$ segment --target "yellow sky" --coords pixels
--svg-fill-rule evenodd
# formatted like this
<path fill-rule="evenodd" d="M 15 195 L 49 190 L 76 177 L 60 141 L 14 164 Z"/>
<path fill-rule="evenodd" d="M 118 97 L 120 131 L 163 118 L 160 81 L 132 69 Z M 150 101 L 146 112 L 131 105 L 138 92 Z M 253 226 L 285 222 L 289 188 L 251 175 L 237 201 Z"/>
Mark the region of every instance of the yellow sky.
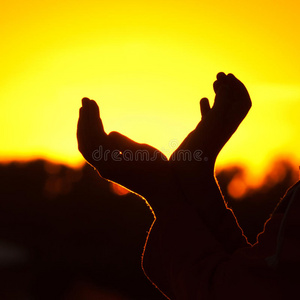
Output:
<path fill-rule="evenodd" d="M 119 131 L 140 142 L 146 142 L 170 155 L 173 149 L 197 123 L 200 117 L 198 103 L 200 98 L 206 96 L 213 103 L 212 84 L 218 71 L 233 73 L 247 85 L 253 102 L 253 109 L 240 129 L 226 147 L 219 159 L 219 165 L 237 162 L 242 162 L 254 170 L 261 170 L 271 158 L 283 154 L 295 158 L 295 164 L 300 157 L 298 133 L 300 128 L 300 78 L 299 41 L 297 37 L 300 27 L 298 1 L 196 1 L 167 1 L 163 0 L 141 1 L 51 0 L 44 1 L 20 0 L 2 2 L 0 11 L 1 33 L 0 62 L 1 111 L 0 128 L 0 160 L 42 157 L 74 165 L 83 162 L 78 152 L 75 135 L 80 98 L 87 96 L 98 102 L 106 131 Z"/>

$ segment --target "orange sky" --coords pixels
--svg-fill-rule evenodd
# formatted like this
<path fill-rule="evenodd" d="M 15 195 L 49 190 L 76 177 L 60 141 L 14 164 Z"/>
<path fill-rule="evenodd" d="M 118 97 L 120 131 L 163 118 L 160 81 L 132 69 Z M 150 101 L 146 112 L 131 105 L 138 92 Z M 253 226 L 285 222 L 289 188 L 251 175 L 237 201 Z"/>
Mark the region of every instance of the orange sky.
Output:
<path fill-rule="evenodd" d="M 106 131 L 119 131 L 140 142 L 146 142 L 158 148 L 168 155 L 173 151 L 174 144 L 178 144 L 197 123 L 200 117 L 198 103 L 200 98 L 206 96 L 213 103 L 212 84 L 217 73 L 221 71 L 233 73 L 246 84 L 252 98 L 253 109 L 239 130 L 225 148 L 218 160 L 219 165 L 238 162 L 249 166 L 253 172 L 261 171 L 273 157 L 283 154 L 295 159 L 297 165 L 300 158 L 298 133 L 300 128 L 300 79 L 299 40 L 297 36 L 300 29 L 299 12 L 300 4 L 296 1 L 213 1 L 133 1 L 59 0 L 46 1 L 3 1 L 0 12 L 1 32 L 0 63 L 1 67 L 0 82 L 1 89 L 0 160 L 42 157 L 73 165 L 81 163 L 82 159 L 77 149 L 75 133 L 80 99 L 85 96 L 91 97 L 98 102 Z"/>

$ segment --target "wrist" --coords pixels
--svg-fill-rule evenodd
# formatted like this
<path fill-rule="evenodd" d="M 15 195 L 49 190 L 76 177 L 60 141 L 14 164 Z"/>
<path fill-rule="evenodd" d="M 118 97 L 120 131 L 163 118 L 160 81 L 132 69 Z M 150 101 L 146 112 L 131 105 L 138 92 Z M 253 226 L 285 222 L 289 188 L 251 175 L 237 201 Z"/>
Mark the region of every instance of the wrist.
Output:
<path fill-rule="evenodd" d="M 168 210 L 171 207 L 183 201 L 184 196 L 183 196 L 181 191 L 178 187 L 173 180 L 171 181 L 164 181 L 160 187 L 155 187 L 151 193 L 147 197 L 147 194 L 145 198 L 153 210 L 155 214 L 155 215 L 159 215 L 162 211 Z"/>

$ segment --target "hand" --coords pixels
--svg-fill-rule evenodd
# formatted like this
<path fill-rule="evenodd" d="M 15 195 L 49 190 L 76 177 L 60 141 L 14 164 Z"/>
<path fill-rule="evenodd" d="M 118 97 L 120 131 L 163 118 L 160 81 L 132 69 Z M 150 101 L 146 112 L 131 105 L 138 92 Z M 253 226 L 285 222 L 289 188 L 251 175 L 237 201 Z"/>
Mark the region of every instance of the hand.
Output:
<path fill-rule="evenodd" d="M 143 196 L 148 200 L 151 199 L 151 205 L 155 209 L 156 206 L 154 198 L 158 199 L 171 193 L 173 187 L 171 171 L 166 157 L 158 150 L 146 144 L 139 144 L 117 132 L 112 132 L 108 135 L 105 133 L 96 102 L 84 97 L 80 111 L 77 130 L 78 147 L 83 156 L 91 165 L 95 167 L 103 178 L 116 182 L 137 193 Z"/>
<path fill-rule="evenodd" d="M 185 151 L 189 151 L 190 157 L 194 158 L 189 162 L 195 164 L 200 161 L 202 166 L 205 159 L 212 170 L 217 156 L 217 155 L 238 127 L 247 114 L 251 106 L 251 100 L 246 88 L 234 75 L 230 74 L 219 73 L 216 80 L 213 85 L 216 95 L 214 104 L 212 108 L 210 106 L 207 97 L 200 100 L 200 108 L 202 116 L 201 122 L 197 125 L 196 129 L 191 132 L 171 156 L 171 162 L 178 162 L 180 157 L 180 152 Z M 202 152 L 202 159 L 195 160 L 193 155 L 195 151 Z"/>
<path fill-rule="evenodd" d="M 200 102 L 200 107 L 202 118 L 201 122 L 197 126 L 195 130 L 191 132 L 171 156 L 170 161 L 178 186 L 182 190 L 185 200 L 193 206 L 216 238 L 224 247 L 227 251 L 231 252 L 235 251 L 238 247 L 247 245 L 247 239 L 243 236 L 235 218 L 231 211 L 227 209 L 218 185 L 214 176 L 214 165 L 219 152 L 235 131 L 248 112 L 251 106 L 251 101 L 248 93 L 244 85 L 231 74 L 226 76 L 224 73 L 219 73 L 214 84 L 214 89 L 216 93 L 214 106 L 211 109 L 207 98 L 203 98 Z M 190 160 L 183 160 L 181 155 L 185 150 L 190 156 Z M 198 161 L 193 155 L 197 150 L 202 156 L 197 155 Z M 222 222 L 226 222 L 226 227 L 224 227 Z"/>
<path fill-rule="evenodd" d="M 227 77 L 224 73 L 220 73 L 217 75 L 217 79 L 214 83 L 213 87 L 216 94 L 215 101 L 212 111 L 214 110 L 216 111 L 215 116 L 222 119 L 223 125 L 223 132 L 227 132 L 229 134 L 233 134 L 247 114 L 250 109 L 252 105 L 250 97 L 248 92 L 246 88 L 243 83 L 236 78 L 233 74 L 228 74 Z M 206 112 L 204 116 L 208 116 L 208 112 Z"/>

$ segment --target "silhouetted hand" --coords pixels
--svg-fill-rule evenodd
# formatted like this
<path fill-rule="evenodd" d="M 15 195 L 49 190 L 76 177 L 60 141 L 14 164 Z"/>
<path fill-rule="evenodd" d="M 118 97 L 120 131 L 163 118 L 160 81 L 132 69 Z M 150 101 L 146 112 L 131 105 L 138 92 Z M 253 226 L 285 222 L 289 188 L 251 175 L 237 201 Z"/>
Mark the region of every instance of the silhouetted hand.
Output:
<path fill-rule="evenodd" d="M 237 128 L 251 107 L 251 101 L 245 86 L 231 74 L 219 73 L 214 84 L 216 96 L 214 105 L 211 109 L 207 99 L 203 98 L 200 103 L 202 119 L 195 130 L 191 132 L 171 157 L 172 161 L 168 162 L 166 157 L 158 150 L 146 144 L 139 144 L 115 131 L 108 135 L 105 133 L 96 102 L 87 98 L 83 99 L 79 117 L 77 134 L 79 150 L 87 161 L 96 168 L 102 177 L 118 183 L 148 199 L 153 199 L 150 204 L 155 209 L 155 202 L 159 202 L 163 197 L 165 202 L 171 198 L 171 192 L 175 197 L 177 190 L 176 182 L 174 181 L 173 174 L 181 181 L 181 189 L 189 189 L 190 185 L 204 178 L 213 177 L 213 172 L 215 160 L 219 152 Z M 179 151 L 188 151 L 191 155 L 187 161 L 180 160 Z M 205 181 L 201 185 L 205 188 Z M 170 166 L 174 169 L 172 174 Z M 193 155 L 197 152 L 196 157 Z"/>
<path fill-rule="evenodd" d="M 154 209 L 160 205 L 153 202 L 159 202 L 161 198 L 171 193 L 174 188 L 170 169 L 167 158 L 158 150 L 146 144 L 139 144 L 117 132 L 112 132 L 108 135 L 105 133 L 96 102 L 87 98 L 83 98 L 78 123 L 77 131 L 78 147 L 83 156 L 92 166 L 96 168 L 101 176 L 106 179 L 116 182 L 146 198 Z"/>
<path fill-rule="evenodd" d="M 248 93 L 244 85 L 231 74 L 226 76 L 224 73 L 218 73 L 217 79 L 214 83 L 214 89 L 216 94 L 214 106 L 211 109 L 207 98 L 203 98 L 200 102 L 200 108 L 202 116 L 202 120 L 197 126 L 195 130 L 190 133 L 170 158 L 170 164 L 173 170 L 175 179 L 186 201 L 194 206 L 203 220 L 214 235 L 223 245 L 229 252 L 233 251 L 241 245 L 247 245 L 246 240 L 237 224 L 234 216 L 227 208 L 214 176 L 214 167 L 217 156 L 219 152 L 233 134 L 247 114 L 251 106 L 251 101 Z M 224 221 L 225 219 L 228 227 L 222 230 L 223 226 L 220 222 Z M 183 159 L 188 157 L 191 159 Z"/>
<path fill-rule="evenodd" d="M 234 75 L 230 74 L 218 73 L 217 78 L 213 85 L 216 95 L 214 104 L 211 109 L 207 98 L 201 99 L 200 104 L 202 119 L 197 126 L 195 130 L 190 133 L 178 148 L 172 155 L 170 160 L 174 168 L 179 167 L 178 173 L 180 173 L 182 168 L 186 167 L 188 164 L 199 167 L 199 165 L 208 167 L 212 173 L 217 155 L 238 127 L 247 114 L 251 106 L 251 100 L 246 88 Z M 179 154 L 185 151 L 189 151 L 191 160 L 187 161 L 180 161 L 183 156 Z M 195 151 L 198 151 L 198 156 L 194 157 Z M 203 155 L 199 156 L 200 150 Z M 198 169 L 194 171 L 199 171 Z"/>
<path fill-rule="evenodd" d="M 219 146 L 218 150 L 219 152 L 231 136 L 236 130 L 251 108 L 252 104 L 249 94 L 246 88 L 243 83 L 236 78 L 233 74 L 228 74 L 227 77 L 224 73 L 220 73 L 217 75 L 217 79 L 214 83 L 214 90 L 216 94 L 214 105 L 210 112 L 205 112 L 204 118 L 208 118 L 210 113 L 213 116 L 209 118 L 216 118 L 220 120 L 219 126 L 219 133 L 214 132 L 219 139 Z M 212 127 L 214 122 L 210 121 Z"/>

